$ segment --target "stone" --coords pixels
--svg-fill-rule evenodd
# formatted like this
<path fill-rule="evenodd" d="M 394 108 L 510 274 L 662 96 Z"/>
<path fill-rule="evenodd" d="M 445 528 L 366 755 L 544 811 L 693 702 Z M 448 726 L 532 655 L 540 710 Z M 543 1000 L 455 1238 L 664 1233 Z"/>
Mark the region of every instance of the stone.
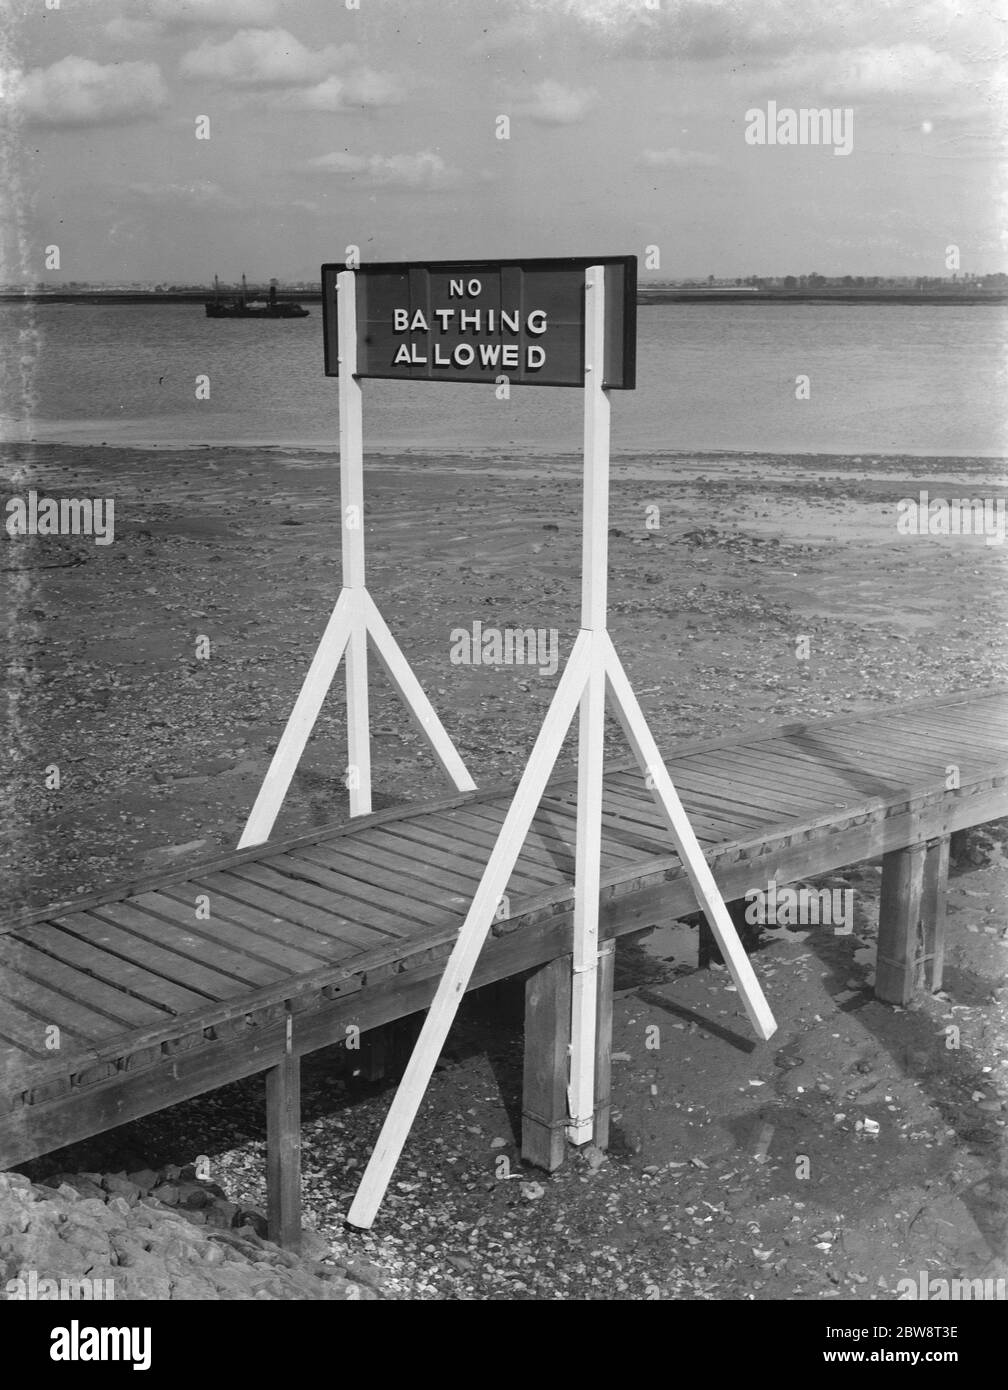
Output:
<path fill-rule="evenodd" d="M 382 1286 L 383 1274 L 380 1268 L 371 1262 L 363 1259 L 354 1259 L 346 1262 L 346 1273 L 348 1280 L 380 1290 Z"/>
<path fill-rule="evenodd" d="M 242 1208 L 239 1218 L 241 1225 L 251 1226 L 257 1236 L 264 1240 L 268 1238 L 268 1223 L 266 1217 L 255 1209 Z"/>
<path fill-rule="evenodd" d="M 230 1229 L 234 1224 L 239 1214 L 239 1208 L 237 1204 L 222 1200 L 217 1200 L 205 1209 L 207 1227 L 222 1229 Z"/>
<path fill-rule="evenodd" d="M 174 1301 L 209 1301 L 216 1300 L 217 1294 L 213 1284 L 207 1280 L 191 1274 L 182 1274 L 172 1279 L 170 1297 Z"/>
<path fill-rule="evenodd" d="M 75 1248 L 85 1255 L 99 1259 L 107 1265 L 110 1259 L 110 1243 L 106 1233 L 87 1227 L 75 1228 L 68 1223 L 60 1233 L 62 1239 L 67 1246 Z"/>
<path fill-rule="evenodd" d="M 299 1250 L 300 1255 L 307 1260 L 321 1261 L 329 1257 L 332 1253 L 330 1244 L 320 1233 L 313 1229 L 307 1227 L 302 1229 Z"/>
<path fill-rule="evenodd" d="M 84 1198 L 75 1205 L 75 1213 L 76 1219 L 81 1220 L 88 1216 L 103 1224 L 108 1220 L 105 1200 L 96 1198 Z"/>
<path fill-rule="evenodd" d="M 165 1182 L 153 1187 L 150 1195 L 166 1206 L 178 1206 L 180 1195 L 178 1186 L 173 1183 Z"/>
<path fill-rule="evenodd" d="M 159 1178 L 156 1172 L 147 1167 L 128 1173 L 128 1179 L 143 1193 L 148 1193 L 158 1185 Z"/>
<path fill-rule="evenodd" d="M 167 1301 L 171 1296 L 171 1280 L 158 1262 L 157 1270 L 148 1272 L 130 1268 L 122 1271 L 116 1283 L 116 1299 L 133 1299 L 149 1301 Z"/>
<path fill-rule="evenodd" d="M 7 1192 L 22 1191 L 31 1191 L 33 1186 L 27 1178 L 17 1173 L 0 1173 L 0 1196 Z"/>
<path fill-rule="evenodd" d="M 110 1245 L 117 1258 L 119 1266 L 127 1267 L 148 1253 L 147 1241 L 135 1232 L 127 1231 L 113 1233 L 110 1239 Z"/>
<path fill-rule="evenodd" d="M 192 1182 L 186 1182 L 179 1187 L 179 1205 L 191 1210 L 201 1209 L 207 1206 L 212 1200 L 212 1195 L 203 1184 Z"/>
<path fill-rule="evenodd" d="M 102 1185 L 111 1196 L 121 1196 L 132 1206 L 138 1202 L 141 1196 L 140 1188 L 123 1174 L 114 1174 L 105 1176 Z"/>
<path fill-rule="evenodd" d="M 77 1175 L 67 1179 L 67 1185 L 75 1189 L 81 1198 L 105 1201 L 106 1194 L 100 1185 L 85 1175 Z"/>

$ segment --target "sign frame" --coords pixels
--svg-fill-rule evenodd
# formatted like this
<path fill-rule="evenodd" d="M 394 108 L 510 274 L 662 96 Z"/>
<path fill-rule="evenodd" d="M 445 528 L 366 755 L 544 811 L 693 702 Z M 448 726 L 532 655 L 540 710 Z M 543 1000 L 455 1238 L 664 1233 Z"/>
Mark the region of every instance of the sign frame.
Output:
<path fill-rule="evenodd" d="M 610 404 L 602 369 L 605 340 L 604 266 L 598 263 L 585 266 L 584 441 L 581 626 L 509 807 L 347 1215 L 346 1225 L 365 1230 L 373 1224 L 443 1047 L 571 725 L 578 717 L 578 775 L 572 943 L 572 991 L 567 1136 L 574 1145 L 588 1144 L 594 1133 L 594 1072 L 599 962 L 604 948 L 599 931 L 605 709 L 607 702 L 617 717 L 724 958 L 757 1037 L 766 1042 L 777 1026 L 607 629 Z M 340 284 L 349 286 L 346 271 Z"/>
<path fill-rule="evenodd" d="M 324 363 L 325 376 L 339 376 L 339 350 L 336 276 L 351 268 L 356 276 L 357 313 L 360 320 L 367 276 L 407 276 L 418 271 L 443 275 L 453 274 L 463 279 L 510 270 L 542 273 L 579 272 L 582 281 L 589 268 L 601 265 L 606 271 L 606 318 L 608 337 L 605 346 L 606 360 L 615 359 L 621 366 L 618 379 L 602 381 L 606 390 L 636 390 L 637 291 L 637 256 L 623 256 L 586 257 L 374 262 L 352 267 L 339 263 L 324 263 L 321 268 Z M 540 381 L 521 379 L 502 368 L 483 375 L 451 375 L 415 374 L 409 371 L 356 371 L 357 378 L 485 385 L 507 376 L 512 386 L 553 387 L 557 389 L 583 388 L 585 378 L 580 374 L 565 381 Z M 586 302 L 582 288 L 582 336 Z"/>

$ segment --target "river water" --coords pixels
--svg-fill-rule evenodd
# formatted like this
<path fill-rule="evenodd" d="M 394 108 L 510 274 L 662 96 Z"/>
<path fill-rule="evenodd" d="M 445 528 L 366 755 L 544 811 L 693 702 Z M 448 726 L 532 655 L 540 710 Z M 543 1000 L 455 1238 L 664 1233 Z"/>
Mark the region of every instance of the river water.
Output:
<path fill-rule="evenodd" d="M 730 451 L 823 454 L 1008 455 L 1008 309 L 996 306 L 764 304 L 643 305 L 639 311 L 637 391 L 612 393 L 614 453 Z M 152 446 L 271 444 L 331 448 L 337 439 L 336 383 L 322 373 L 321 305 L 300 321 L 208 320 L 200 305 L 113 306 L 0 305 L 0 430 L 4 438 Z M 493 386 L 367 381 L 365 385 L 365 447 L 386 450 L 574 452 L 581 448 L 581 401 L 577 389 L 512 388 L 510 401 L 498 401 Z M 196 400 L 196 375 L 210 376 L 210 400 Z M 796 399 L 797 377 L 808 377 L 809 399 Z"/>

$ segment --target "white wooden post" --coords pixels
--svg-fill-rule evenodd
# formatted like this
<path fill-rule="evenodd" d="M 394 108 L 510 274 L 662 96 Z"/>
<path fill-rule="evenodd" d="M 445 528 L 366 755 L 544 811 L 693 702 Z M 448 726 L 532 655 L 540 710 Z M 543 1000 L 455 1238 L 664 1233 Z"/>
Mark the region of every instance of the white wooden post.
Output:
<path fill-rule="evenodd" d="M 352 609 L 354 600 L 349 591 L 343 590 L 340 594 L 296 701 L 238 844 L 239 849 L 263 843 L 267 840 L 337 668 L 355 619 Z"/>
<path fill-rule="evenodd" d="M 351 817 L 369 814 L 372 808 L 368 686 L 368 641 L 369 635 L 386 670 L 420 730 L 429 739 L 436 758 L 460 792 L 474 791 L 475 783 L 365 587 L 362 390 L 355 373 L 357 364 L 356 279 L 352 270 L 337 275 L 339 429 L 340 433 L 340 487 L 343 587 L 239 841 L 239 849 L 267 841 L 341 658 L 345 656 L 347 703 L 348 788 Z"/>
<path fill-rule="evenodd" d="M 671 831 L 676 850 L 729 969 L 752 1026 L 764 1042 L 776 1032 L 776 1024 L 748 957 L 742 946 L 716 883 L 610 638 L 606 635 L 608 654 L 606 665 L 608 683 L 614 707 L 648 786 Z"/>
<path fill-rule="evenodd" d="M 417 727 L 426 737 L 439 764 L 460 791 L 473 791 L 477 787 L 450 738 L 369 593 L 364 590 L 363 605 L 368 633 L 378 656 L 390 680 L 405 704 Z"/>
<path fill-rule="evenodd" d="M 578 787 L 573 930 L 571 1052 L 568 1098 L 570 1141 L 579 1145 L 590 1141 L 593 1131 L 595 1054 L 605 695 L 605 649 L 598 639 L 606 631 L 607 599 L 610 405 L 603 386 L 605 333 L 605 268 L 597 264 L 586 271 L 585 318 L 584 453 L 581 628 L 592 638 L 592 661 L 580 708 L 578 752 Z"/>
<path fill-rule="evenodd" d="M 483 945 L 572 720 L 587 677 L 591 655 L 591 638 L 583 631 L 578 636 L 457 939 L 348 1214 L 349 1224 L 369 1229 L 378 1210 Z"/>
<path fill-rule="evenodd" d="M 362 389 L 355 375 L 357 364 L 356 276 L 348 269 L 337 276 L 339 430 L 340 434 L 340 482 L 343 586 L 358 600 L 365 592 Z M 363 602 L 354 604 L 354 619 L 346 649 L 348 784 L 351 817 L 371 812 L 371 778 L 367 655 L 367 635 Z"/>

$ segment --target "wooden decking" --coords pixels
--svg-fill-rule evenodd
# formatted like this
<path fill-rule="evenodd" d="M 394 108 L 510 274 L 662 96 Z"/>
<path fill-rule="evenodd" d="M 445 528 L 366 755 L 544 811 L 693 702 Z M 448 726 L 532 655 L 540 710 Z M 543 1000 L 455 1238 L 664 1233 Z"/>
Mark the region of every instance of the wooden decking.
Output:
<path fill-rule="evenodd" d="M 506 813 L 511 789 L 497 788 L 383 812 L 332 829 L 241 852 L 0 924 L 0 1166 L 7 1166 L 199 1093 L 342 1039 L 350 1023 L 366 1030 L 426 1006 Z M 886 853 L 880 993 L 904 998 L 920 974 L 915 945 L 920 903 L 953 831 L 1008 815 L 1008 690 L 996 690 L 801 726 L 791 725 L 672 749 L 669 768 L 725 899 Z M 551 782 L 472 984 L 479 985 L 546 965 L 569 954 L 576 797 L 575 775 Z M 602 935 L 610 937 L 691 912 L 695 901 L 636 766 L 622 763 L 605 776 Z"/>

